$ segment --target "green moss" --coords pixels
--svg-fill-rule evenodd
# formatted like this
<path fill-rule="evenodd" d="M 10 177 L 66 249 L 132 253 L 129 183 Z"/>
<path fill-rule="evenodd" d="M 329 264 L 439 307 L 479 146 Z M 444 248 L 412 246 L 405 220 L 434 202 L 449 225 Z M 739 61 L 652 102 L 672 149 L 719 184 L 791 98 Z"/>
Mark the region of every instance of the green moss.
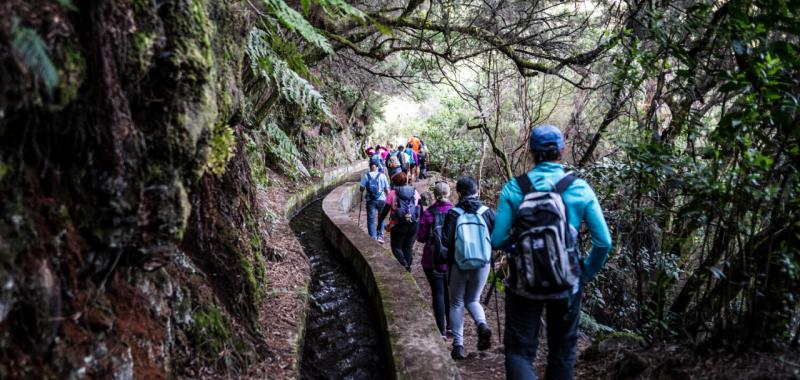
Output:
<path fill-rule="evenodd" d="M 84 80 L 86 66 L 85 61 L 81 54 L 78 46 L 70 44 L 65 47 L 65 52 L 63 57 L 63 61 L 59 66 L 59 76 L 60 80 L 58 86 L 58 103 L 55 105 L 57 109 L 61 109 L 77 98 L 79 89 Z"/>
<path fill-rule="evenodd" d="M 225 348 L 227 344 L 232 338 L 228 322 L 217 307 L 212 305 L 207 309 L 196 312 L 193 316 L 194 323 L 192 329 L 192 340 L 198 351 L 208 359 L 216 358 Z"/>
<path fill-rule="evenodd" d="M 224 173 L 228 162 L 234 155 L 236 150 L 236 140 L 233 131 L 229 126 L 222 124 L 216 124 L 213 129 L 211 137 L 209 141 L 209 146 L 210 150 L 206 165 L 207 169 L 216 175 L 220 175 Z"/>
<path fill-rule="evenodd" d="M 248 135 L 245 138 L 245 145 L 248 161 L 250 167 L 251 177 L 255 180 L 257 185 L 264 187 L 270 186 L 271 182 L 267 173 L 266 164 L 262 150 L 252 136 Z"/>
<path fill-rule="evenodd" d="M 132 6 L 133 10 L 137 13 L 141 13 L 145 11 L 154 5 L 153 0 L 133 0 L 132 2 Z"/>
<path fill-rule="evenodd" d="M 601 334 L 599 341 L 610 339 L 614 339 L 629 340 L 634 342 L 640 345 L 644 345 L 646 343 L 645 339 L 641 336 L 635 333 L 624 331 L 616 331 L 611 333 Z"/>
<path fill-rule="evenodd" d="M 404 271 L 403 274 L 404 281 L 405 281 L 411 285 L 417 286 L 415 280 L 410 272 L 406 271 Z"/>
<path fill-rule="evenodd" d="M 193 314 L 193 322 L 191 330 L 191 339 L 194 346 L 204 360 L 209 361 L 224 359 L 228 365 L 235 365 L 246 367 L 252 364 L 255 360 L 256 355 L 254 346 L 247 341 L 240 339 L 232 332 L 230 323 L 216 305 L 212 305 L 206 309 L 198 311 Z"/>
<path fill-rule="evenodd" d="M 131 58 L 136 58 L 140 72 L 145 72 L 149 68 L 153 53 L 153 48 L 155 41 L 152 35 L 142 32 L 137 32 L 134 37 L 135 52 L 136 56 Z"/>

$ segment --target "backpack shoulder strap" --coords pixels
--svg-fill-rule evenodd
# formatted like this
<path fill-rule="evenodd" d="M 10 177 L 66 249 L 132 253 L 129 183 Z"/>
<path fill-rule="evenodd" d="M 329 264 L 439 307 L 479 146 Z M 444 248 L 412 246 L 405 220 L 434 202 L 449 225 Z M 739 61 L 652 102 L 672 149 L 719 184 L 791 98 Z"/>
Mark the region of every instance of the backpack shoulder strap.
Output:
<path fill-rule="evenodd" d="M 487 206 L 483 205 L 477 210 L 477 212 L 476 213 L 481 216 L 487 211 L 490 209 Z"/>
<path fill-rule="evenodd" d="M 555 184 L 554 192 L 561 194 L 568 189 L 571 184 L 578 178 L 573 172 L 568 172 L 559 182 Z"/>
<path fill-rule="evenodd" d="M 535 191 L 533 184 L 527 174 L 528 173 L 525 173 L 521 175 L 516 177 L 515 178 L 521 190 L 522 190 L 523 196 L 531 192 Z"/>
<path fill-rule="evenodd" d="M 464 212 L 465 211 L 458 207 L 452 207 L 451 210 L 457 213 L 459 216 L 463 214 Z"/>

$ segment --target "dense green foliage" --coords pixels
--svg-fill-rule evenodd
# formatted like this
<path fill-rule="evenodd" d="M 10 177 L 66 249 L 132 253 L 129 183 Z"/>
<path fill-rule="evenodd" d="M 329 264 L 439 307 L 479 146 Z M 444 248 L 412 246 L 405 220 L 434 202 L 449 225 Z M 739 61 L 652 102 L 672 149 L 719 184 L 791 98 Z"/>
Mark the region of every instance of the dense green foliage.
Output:
<path fill-rule="evenodd" d="M 800 159 L 800 123 L 797 116 L 800 91 L 800 1 L 711 1 L 627 3 L 598 15 L 598 9 L 562 8 L 548 2 L 515 9 L 522 12 L 512 18 L 508 12 L 515 5 L 503 3 L 449 3 L 420 12 L 407 9 L 402 19 L 387 15 L 379 20 L 411 35 L 389 46 L 360 43 L 356 54 L 380 59 L 387 55 L 401 56 L 408 64 L 406 73 L 422 79 L 424 93 L 440 98 L 436 112 L 420 116 L 397 135 L 418 130 L 431 148 L 433 165 L 451 174 L 469 173 L 487 179 L 485 196 L 494 197 L 498 184 L 532 166 L 525 142 L 529 129 L 542 121 L 562 126 L 570 144 L 563 158 L 589 180 L 602 200 L 616 242 L 606 272 L 590 287 L 587 308 L 600 322 L 640 332 L 651 339 L 687 339 L 704 346 L 773 349 L 797 343 L 800 279 L 800 213 L 798 163 Z M 527 22 L 536 15 L 554 22 L 547 26 Z M 487 18 L 482 15 L 504 13 L 507 18 Z M 557 45 L 546 40 L 562 38 Z"/>

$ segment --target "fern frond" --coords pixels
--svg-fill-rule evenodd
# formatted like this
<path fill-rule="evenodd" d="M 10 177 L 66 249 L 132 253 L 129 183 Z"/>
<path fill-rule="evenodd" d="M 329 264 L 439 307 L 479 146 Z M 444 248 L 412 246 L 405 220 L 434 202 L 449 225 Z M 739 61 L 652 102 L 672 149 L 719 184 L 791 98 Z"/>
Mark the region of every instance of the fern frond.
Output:
<path fill-rule="evenodd" d="M 59 80 L 59 74 L 52 61 L 47 51 L 47 46 L 40 36 L 32 29 L 26 27 L 20 26 L 17 18 L 13 18 L 12 23 L 11 32 L 13 37 L 12 40 L 12 46 L 18 57 L 28 70 L 41 80 L 49 94 L 52 94 L 52 90 L 58 86 Z"/>
<path fill-rule="evenodd" d="M 327 53 L 332 54 L 333 49 L 328 39 L 306 20 L 301 14 L 290 7 L 282 0 L 262 0 L 269 11 L 272 14 L 279 20 L 284 27 L 301 35 L 305 40 L 321 49 Z"/>
<path fill-rule="evenodd" d="M 343 0 L 316 0 L 316 1 L 328 15 L 336 17 L 344 17 L 348 16 L 353 17 L 363 22 L 368 18 L 365 13 L 359 9 L 351 5 L 347 2 Z"/>
<path fill-rule="evenodd" d="M 70 11 L 78 11 L 78 8 L 73 4 L 71 0 L 57 0 L 58 3 L 64 8 Z"/>
<path fill-rule="evenodd" d="M 271 122 L 262 124 L 261 129 L 266 141 L 265 147 L 267 153 L 283 172 L 293 178 L 300 174 L 307 176 L 311 176 L 301 160 L 303 156 L 292 139 L 280 128 L 272 120 Z"/>
<path fill-rule="evenodd" d="M 292 70 L 289 65 L 275 53 L 267 42 L 269 34 L 255 27 L 250 33 L 246 50 L 251 62 L 251 69 L 256 74 L 267 80 L 273 80 L 282 97 L 306 109 L 316 109 L 320 111 L 329 119 L 336 121 L 324 98 L 314 87 L 311 83 Z"/>

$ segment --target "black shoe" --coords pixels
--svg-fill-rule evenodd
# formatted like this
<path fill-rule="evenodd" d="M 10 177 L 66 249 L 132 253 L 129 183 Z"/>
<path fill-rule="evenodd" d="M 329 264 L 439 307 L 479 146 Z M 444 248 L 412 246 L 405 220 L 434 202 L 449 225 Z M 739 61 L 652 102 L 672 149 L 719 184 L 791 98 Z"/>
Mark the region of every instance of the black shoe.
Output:
<path fill-rule="evenodd" d="M 466 355 L 464 354 L 464 350 L 463 346 L 453 346 L 453 348 L 451 352 L 451 355 L 452 359 L 457 360 L 462 360 L 466 359 Z"/>
<path fill-rule="evenodd" d="M 491 337 L 492 333 L 491 330 L 486 323 L 483 323 L 478 326 L 478 338 L 477 349 L 480 351 L 488 350 L 491 346 Z"/>

